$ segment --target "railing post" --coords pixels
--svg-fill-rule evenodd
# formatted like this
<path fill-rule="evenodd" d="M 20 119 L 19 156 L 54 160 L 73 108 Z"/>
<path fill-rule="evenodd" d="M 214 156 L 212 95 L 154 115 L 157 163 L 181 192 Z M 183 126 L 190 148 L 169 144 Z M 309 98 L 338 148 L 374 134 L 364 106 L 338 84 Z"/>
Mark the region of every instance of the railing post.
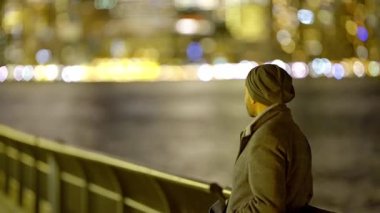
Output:
<path fill-rule="evenodd" d="M 8 173 L 9 171 L 8 178 L 8 188 L 7 188 L 9 196 L 14 203 L 14 204 L 19 205 L 20 203 L 20 192 L 21 188 L 20 177 L 20 160 L 19 162 L 20 153 L 18 149 L 10 145 L 9 144 L 6 148 L 6 153 L 8 161 Z"/>
<path fill-rule="evenodd" d="M 52 212 L 56 213 L 60 213 L 60 184 L 59 173 L 60 175 L 59 167 L 57 161 L 52 153 L 49 153 L 47 157 L 47 162 L 49 166 L 49 172 L 47 181 L 48 183 L 48 199 L 52 206 Z"/>
<path fill-rule="evenodd" d="M 6 179 L 8 174 L 7 173 L 7 160 L 5 156 L 5 145 L 1 140 L 0 142 L 0 193 L 6 193 Z"/>

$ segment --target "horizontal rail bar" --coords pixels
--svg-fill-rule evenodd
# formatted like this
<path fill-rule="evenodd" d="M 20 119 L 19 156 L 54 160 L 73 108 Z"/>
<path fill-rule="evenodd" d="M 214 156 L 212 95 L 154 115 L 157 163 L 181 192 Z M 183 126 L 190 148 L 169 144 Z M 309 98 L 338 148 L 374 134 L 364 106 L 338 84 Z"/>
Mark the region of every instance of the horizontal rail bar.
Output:
<path fill-rule="evenodd" d="M 186 178 L 180 177 L 162 172 L 145 167 L 133 164 L 117 158 L 108 156 L 104 154 L 93 151 L 89 151 L 74 147 L 58 143 L 47 139 L 34 137 L 29 135 L 25 133 L 21 133 L 10 128 L 0 125 L 0 135 L 3 135 L 11 139 L 27 139 L 29 140 L 34 139 L 34 145 L 42 149 L 48 150 L 53 152 L 58 153 L 91 161 L 97 162 L 132 171 L 146 174 L 151 176 L 169 181 L 175 182 L 179 182 L 190 187 L 196 187 L 204 190 L 205 191 L 209 191 L 209 185 L 207 184 L 196 181 Z M 22 137 L 17 135 L 20 134 L 23 136 Z M 40 171 L 46 171 L 45 169 Z"/>

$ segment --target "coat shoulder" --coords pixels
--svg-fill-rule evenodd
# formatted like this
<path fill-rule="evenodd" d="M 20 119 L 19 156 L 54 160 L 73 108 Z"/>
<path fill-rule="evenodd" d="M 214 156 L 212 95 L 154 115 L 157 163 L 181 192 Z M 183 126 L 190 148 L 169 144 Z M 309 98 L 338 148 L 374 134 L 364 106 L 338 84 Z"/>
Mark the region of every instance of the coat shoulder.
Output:
<path fill-rule="evenodd" d="M 280 115 L 276 116 L 262 125 L 257 130 L 251 139 L 255 145 L 260 145 L 273 147 L 273 148 L 277 147 L 284 148 L 284 146 L 287 146 L 287 141 L 291 140 L 291 139 L 295 133 L 296 125 L 290 115 L 286 113 L 281 113 Z"/>

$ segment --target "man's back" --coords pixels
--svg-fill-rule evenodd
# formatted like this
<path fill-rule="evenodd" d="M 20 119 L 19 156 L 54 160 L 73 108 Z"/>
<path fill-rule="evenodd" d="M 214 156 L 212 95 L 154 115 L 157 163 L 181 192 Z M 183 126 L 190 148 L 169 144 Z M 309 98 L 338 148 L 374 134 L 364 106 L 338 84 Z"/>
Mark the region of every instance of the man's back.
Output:
<path fill-rule="evenodd" d="M 309 145 L 304 135 L 294 122 L 291 116 L 290 111 L 285 105 L 281 104 L 272 108 L 257 119 L 251 127 L 252 133 L 245 136 L 249 141 L 239 156 L 235 164 L 232 191 L 228 206 L 228 212 L 296 212 L 310 201 L 312 194 L 311 157 L 311 153 Z"/>

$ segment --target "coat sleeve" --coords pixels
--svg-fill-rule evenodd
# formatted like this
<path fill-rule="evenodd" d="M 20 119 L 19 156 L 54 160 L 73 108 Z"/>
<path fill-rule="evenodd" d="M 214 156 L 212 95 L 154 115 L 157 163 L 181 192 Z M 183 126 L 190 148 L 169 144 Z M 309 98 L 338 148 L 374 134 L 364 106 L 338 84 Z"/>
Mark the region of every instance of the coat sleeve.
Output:
<path fill-rule="evenodd" d="M 271 136 L 266 136 L 264 140 L 255 141 L 255 145 L 251 149 L 248 159 L 248 176 L 249 186 L 252 192 L 252 197 L 235 212 L 241 212 L 276 213 L 285 212 L 286 180 L 286 156 L 284 151 L 280 148 L 278 139 Z"/>

